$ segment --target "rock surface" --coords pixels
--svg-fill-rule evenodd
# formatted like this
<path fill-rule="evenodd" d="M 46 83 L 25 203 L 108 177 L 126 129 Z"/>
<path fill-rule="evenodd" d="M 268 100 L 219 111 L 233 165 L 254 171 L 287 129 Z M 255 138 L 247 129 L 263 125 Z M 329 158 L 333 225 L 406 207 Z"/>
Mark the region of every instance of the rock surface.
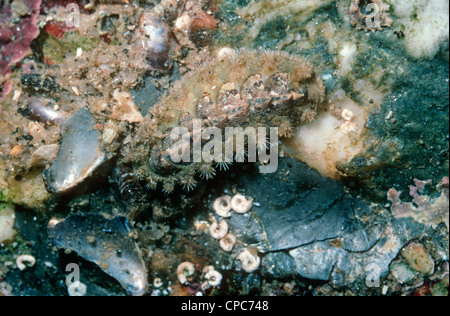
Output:
<path fill-rule="evenodd" d="M 375 227 L 369 227 L 364 223 L 356 219 L 355 215 L 364 216 L 369 212 L 368 205 L 355 199 L 345 197 L 345 191 L 343 185 L 333 180 L 326 178 L 295 159 L 286 158 L 280 161 L 278 171 L 272 174 L 260 175 L 256 170 L 240 177 L 237 181 L 246 189 L 246 195 L 251 196 L 258 205 L 253 210 L 267 237 L 267 250 L 274 251 L 290 249 L 318 241 L 342 237 L 343 248 L 352 251 L 361 251 L 369 249 L 380 236 L 381 231 Z M 254 232 L 249 234 L 255 236 Z"/>
<path fill-rule="evenodd" d="M 129 294 L 134 295 L 142 295 L 145 291 L 147 287 L 147 271 L 140 251 L 132 237 L 130 225 L 125 217 L 119 216 L 109 219 L 99 214 L 80 214 L 78 215 L 72 215 L 52 228 L 49 233 L 53 246 L 74 251 L 87 260 L 94 262 L 107 273 L 119 281 Z"/>
<path fill-rule="evenodd" d="M 258 174 L 257 169 L 239 175 L 236 180 L 245 190 L 245 195 L 253 198 L 256 205 L 247 216 L 231 216 L 230 225 L 244 243 L 250 244 L 265 253 L 262 263 L 262 272 L 276 277 L 297 276 L 313 280 L 330 281 L 337 287 L 352 286 L 355 282 L 368 288 L 379 287 L 381 281 L 389 272 L 391 262 L 397 257 L 404 246 L 410 241 L 432 233 L 429 228 L 410 219 L 395 219 L 384 208 L 374 207 L 365 202 L 346 195 L 343 185 L 333 180 L 324 177 L 301 162 L 290 158 L 282 158 L 277 173 L 271 174 Z M 448 252 L 444 244 L 442 253 Z"/>

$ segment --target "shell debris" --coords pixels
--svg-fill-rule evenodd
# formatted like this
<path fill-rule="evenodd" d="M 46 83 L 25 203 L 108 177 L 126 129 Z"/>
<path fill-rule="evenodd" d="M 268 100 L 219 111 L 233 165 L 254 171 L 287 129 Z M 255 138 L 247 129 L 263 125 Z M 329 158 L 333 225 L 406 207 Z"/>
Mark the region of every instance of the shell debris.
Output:
<path fill-rule="evenodd" d="M 28 267 L 32 267 L 35 265 L 36 261 L 35 257 L 31 255 L 20 255 L 16 260 L 16 264 L 19 269 L 19 270 L 23 271 L 24 270 Z"/>

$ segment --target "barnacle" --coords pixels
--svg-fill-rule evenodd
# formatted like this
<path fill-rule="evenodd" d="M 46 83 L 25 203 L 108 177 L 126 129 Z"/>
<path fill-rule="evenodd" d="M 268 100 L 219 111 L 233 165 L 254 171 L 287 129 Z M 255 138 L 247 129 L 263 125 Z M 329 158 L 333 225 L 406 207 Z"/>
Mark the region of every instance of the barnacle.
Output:
<path fill-rule="evenodd" d="M 251 209 L 253 204 L 253 200 L 252 198 L 248 198 L 240 194 L 236 194 L 232 199 L 231 204 L 232 210 L 239 214 L 243 214 L 247 212 Z"/>
<path fill-rule="evenodd" d="M 75 281 L 69 285 L 68 288 L 68 292 L 69 296 L 85 296 L 87 291 L 87 286 L 83 283 L 79 281 Z"/>
<path fill-rule="evenodd" d="M 240 253 L 241 254 L 237 257 L 241 262 L 242 266 L 245 271 L 250 273 L 256 271 L 259 267 L 261 260 L 257 254 L 252 252 L 248 249 L 247 249 Z"/>
<path fill-rule="evenodd" d="M 228 225 L 225 220 L 220 220 L 222 221 L 212 223 L 212 224 L 210 227 L 210 233 L 213 238 L 216 239 L 220 240 L 221 238 L 225 237 L 228 232 Z"/>
<path fill-rule="evenodd" d="M 143 175 L 143 179 L 150 183 L 149 188 L 161 187 L 165 194 L 171 194 L 179 185 L 186 191 L 192 191 L 200 179 L 209 180 L 215 176 L 216 168 L 226 172 L 234 162 L 243 162 L 254 156 L 250 149 L 263 153 L 278 143 L 270 143 L 266 135 L 259 135 L 259 129 L 266 131 L 273 127 L 279 128 L 279 136 L 286 138 L 293 137 L 295 128 L 305 121 L 313 120 L 317 110 L 324 100 L 325 87 L 314 71 L 313 67 L 305 61 L 295 56 L 279 52 L 221 49 L 199 67 L 187 74 L 170 89 L 150 111 L 131 143 L 124 146 L 127 153 L 122 159 Z M 223 135 L 229 127 L 241 129 L 233 137 L 227 138 Z M 242 136 L 244 143 L 233 141 Z M 227 147 L 232 149 L 232 155 L 226 151 Z M 258 133 L 250 134 L 250 130 L 257 130 Z M 254 143 L 254 148 L 250 148 L 249 143 Z M 217 128 L 214 132 L 209 128 Z"/>
<path fill-rule="evenodd" d="M 28 263 L 29 266 L 34 266 L 36 262 L 36 260 L 33 256 L 29 255 L 20 255 L 16 260 L 17 267 L 22 271 L 28 266 L 24 263 Z"/>
<path fill-rule="evenodd" d="M 346 121 L 351 121 L 354 115 L 352 111 L 348 109 L 343 109 L 341 115 L 342 118 Z"/>
<path fill-rule="evenodd" d="M 232 250 L 236 243 L 236 238 L 233 234 L 229 233 L 220 239 L 219 243 L 221 248 L 226 251 L 228 252 L 232 251 Z"/>
<path fill-rule="evenodd" d="M 230 210 L 231 212 L 231 200 L 232 200 L 230 196 L 224 196 L 217 198 L 214 202 L 213 207 L 217 215 L 226 218 L 231 216 Z"/>
<path fill-rule="evenodd" d="M 205 288 L 205 285 L 207 285 L 206 287 L 211 287 L 218 286 L 221 284 L 222 278 L 222 274 L 219 272 L 215 270 L 211 270 L 207 272 L 204 277 L 206 280 L 206 284 L 201 286 L 204 288 Z"/>
<path fill-rule="evenodd" d="M 186 284 L 187 282 L 187 278 L 193 275 L 195 271 L 195 269 L 194 265 L 190 262 L 187 262 L 187 261 L 180 264 L 177 269 L 177 277 L 180 283 L 182 284 Z"/>

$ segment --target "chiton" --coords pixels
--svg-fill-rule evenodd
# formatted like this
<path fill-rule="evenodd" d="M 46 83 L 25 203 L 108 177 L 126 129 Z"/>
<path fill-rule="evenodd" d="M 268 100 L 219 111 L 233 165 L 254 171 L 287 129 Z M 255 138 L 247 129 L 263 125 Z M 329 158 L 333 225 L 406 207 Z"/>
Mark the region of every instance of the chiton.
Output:
<path fill-rule="evenodd" d="M 224 156 L 215 154 L 213 161 L 200 154 L 196 158 L 194 152 L 196 144 L 204 151 L 212 149 L 211 140 L 221 142 L 224 149 L 228 140 L 223 134 L 211 135 L 210 126 L 222 132 L 231 127 L 247 131 L 248 128 L 261 129 L 277 128 L 277 137 L 286 138 L 293 136 L 296 127 L 313 119 L 325 97 L 325 87 L 312 66 L 307 62 L 299 57 L 280 52 L 240 50 L 225 48 L 216 52 L 214 56 L 199 67 L 187 74 L 170 89 L 148 113 L 133 140 L 123 151 L 123 162 L 133 166 L 134 173 L 152 189 L 160 188 L 166 193 L 172 193 L 178 185 L 189 191 L 194 189 L 199 181 L 214 177 L 217 168 L 227 169 L 231 161 Z M 278 145 L 268 141 L 265 135 L 248 133 L 245 144 L 254 142 L 258 153 L 266 152 L 271 146 Z M 173 159 L 173 150 L 181 150 L 176 146 L 187 135 L 186 149 L 194 159 L 177 161 Z M 244 148 L 235 145 L 233 149 L 233 159 L 238 162 L 243 162 L 250 153 Z M 175 128 L 183 131 L 177 138 L 172 136 Z M 200 126 L 201 130 L 199 135 L 195 132 Z"/>

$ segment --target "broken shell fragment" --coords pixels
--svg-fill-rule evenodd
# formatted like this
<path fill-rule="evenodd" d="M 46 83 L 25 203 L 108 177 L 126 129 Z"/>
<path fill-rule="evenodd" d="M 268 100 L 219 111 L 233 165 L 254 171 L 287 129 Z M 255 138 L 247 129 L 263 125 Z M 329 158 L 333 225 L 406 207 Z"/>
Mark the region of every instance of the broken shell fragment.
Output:
<path fill-rule="evenodd" d="M 96 171 L 108 158 L 101 148 L 101 136 L 92 117 L 87 108 L 83 108 L 72 116 L 67 122 L 62 125 L 62 144 L 57 159 L 50 169 L 44 171 L 44 179 L 47 189 L 50 193 L 57 194 L 65 193 L 73 189 L 82 183 Z"/>
<path fill-rule="evenodd" d="M 433 274 L 435 270 L 435 264 L 431 256 L 423 245 L 419 243 L 415 242 L 411 242 L 406 246 L 402 249 L 401 253 L 402 257 L 406 259 L 411 268 L 420 273 L 427 275 Z"/>
<path fill-rule="evenodd" d="M 29 99 L 27 106 L 27 110 L 29 111 L 29 115 L 32 120 L 47 124 L 48 125 L 61 124 L 65 122 L 68 118 L 69 114 L 62 111 L 58 111 L 50 107 L 45 105 L 44 101 L 36 98 Z"/>
<path fill-rule="evenodd" d="M 77 252 L 80 256 L 87 260 L 95 263 L 105 272 L 117 280 L 130 295 L 137 296 L 144 294 L 148 284 L 146 267 L 140 251 L 131 235 L 131 227 L 126 217 L 119 216 L 109 219 L 99 214 L 76 214 L 70 216 L 49 229 L 49 235 L 53 246 Z"/>
<path fill-rule="evenodd" d="M 59 150 L 59 145 L 57 144 L 51 144 L 49 145 L 45 145 L 40 147 L 33 153 L 31 158 L 29 162 L 29 166 L 31 167 L 40 166 L 45 166 L 46 164 L 50 164 L 54 162 L 56 160 Z"/>
<path fill-rule="evenodd" d="M 140 123 L 144 120 L 142 115 L 134 103 L 132 98 L 129 92 L 125 91 L 121 91 L 120 89 L 116 89 L 113 93 L 113 97 L 117 103 L 112 107 L 112 117 L 117 120 L 123 121 L 127 121 L 131 123 Z"/>
<path fill-rule="evenodd" d="M 15 205 L 11 204 L 0 202 L 0 244 L 13 239 L 16 233 L 15 226 L 15 220 L 16 216 L 15 213 Z"/>
<path fill-rule="evenodd" d="M 22 271 L 26 269 L 27 265 L 31 267 L 35 265 L 36 261 L 36 260 L 33 256 L 29 255 L 20 255 L 16 260 L 16 264 L 19 269 L 20 270 Z"/>

